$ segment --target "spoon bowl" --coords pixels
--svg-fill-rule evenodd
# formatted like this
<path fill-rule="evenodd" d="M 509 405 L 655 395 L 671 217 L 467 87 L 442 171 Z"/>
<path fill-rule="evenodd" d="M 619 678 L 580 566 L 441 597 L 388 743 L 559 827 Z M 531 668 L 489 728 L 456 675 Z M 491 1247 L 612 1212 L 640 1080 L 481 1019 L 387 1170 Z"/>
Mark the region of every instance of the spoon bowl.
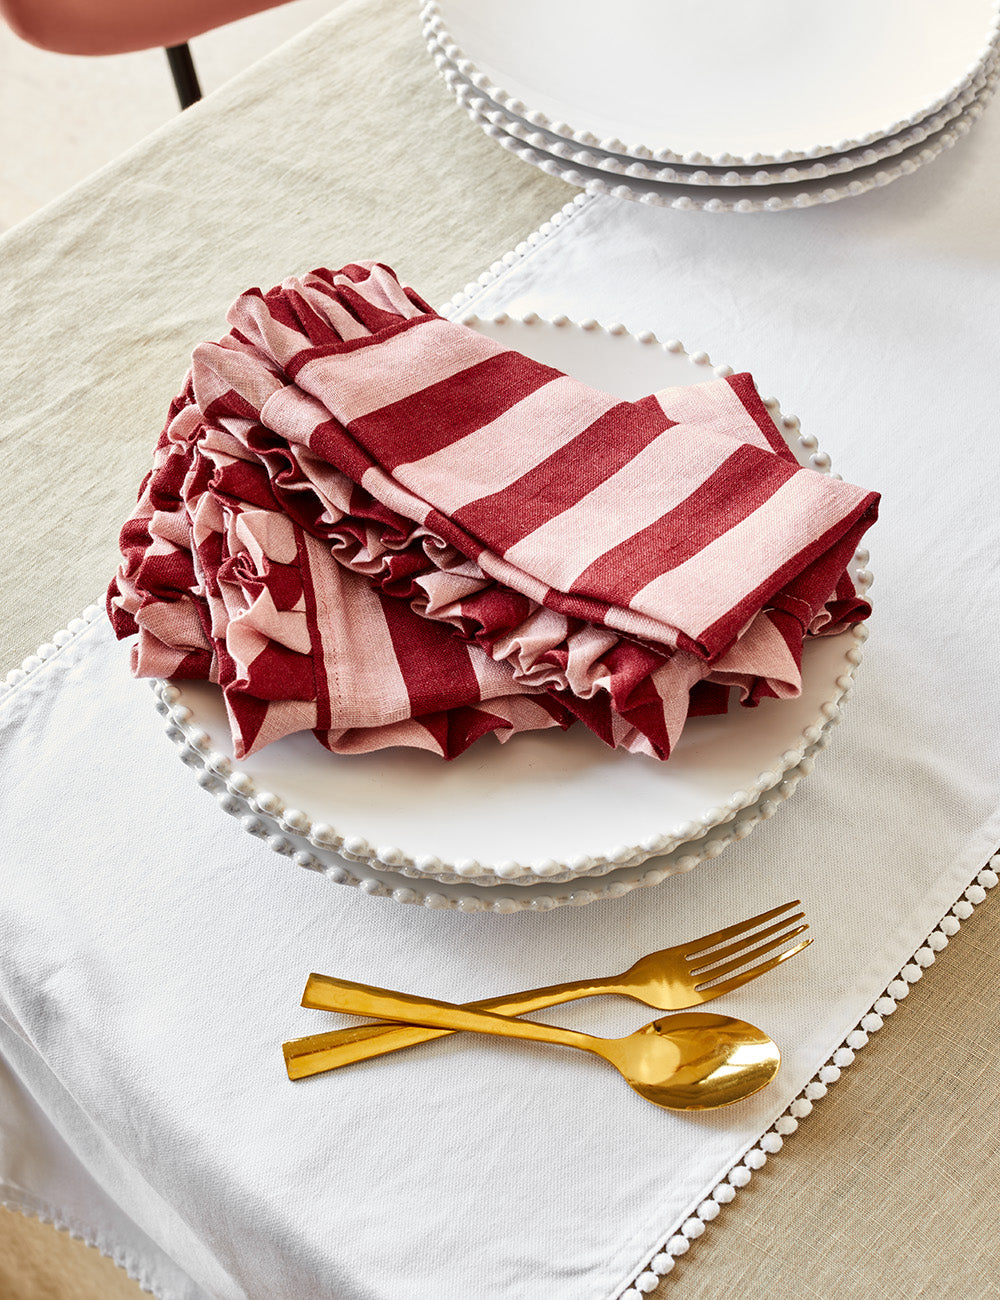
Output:
<path fill-rule="evenodd" d="M 655 1104 L 672 1110 L 703 1110 L 723 1107 L 742 1100 L 765 1087 L 780 1068 L 780 1053 L 775 1043 L 762 1030 L 747 1022 L 720 1014 L 692 1013 L 659 1018 L 624 1039 L 606 1040 L 600 1054 L 618 1069 L 627 1083 L 639 1094 Z"/>
<path fill-rule="evenodd" d="M 614 1067 L 637 1093 L 658 1106 L 677 1111 L 706 1110 L 730 1105 L 758 1092 L 775 1076 L 780 1064 L 780 1052 L 771 1039 L 753 1024 L 723 1015 L 697 1012 L 663 1017 L 622 1038 L 606 1039 L 582 1033 L 320 975 L 311 974 L 302 1001 L 304 1006 L 403 1022 L 434 1028 L 468 1031 L 574 1047 L 601 1057 Z M 338 1064 L 350 1063 L 350 1047 L 346 1045 Z M 366 1058 L 365 1043 L 359 1042 L 357 1060 Z"/>

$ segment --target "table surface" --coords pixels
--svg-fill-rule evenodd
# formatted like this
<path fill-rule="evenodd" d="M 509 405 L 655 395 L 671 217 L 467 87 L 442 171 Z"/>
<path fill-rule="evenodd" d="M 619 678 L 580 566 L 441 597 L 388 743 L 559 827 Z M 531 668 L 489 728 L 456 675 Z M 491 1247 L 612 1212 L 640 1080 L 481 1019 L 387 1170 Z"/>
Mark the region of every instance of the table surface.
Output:
<path fill-rule="evenodd" d="M 498 149 L 469 123 L 438 80 L 422 46 L 415 6 L 407 0 L 355 0 L 5 238 L 2 263 L 0 388 L 5 406 L 0 464 L 7 487 L 0 643 L 6 668 L 14 665 L 99 595 L 116 561 L 116 542 L 191 341 L 216 335 L 227 304 L 250 283 L 272 284 L 291 271 L 371 256 L 387 262 L 434 303 L 443 302 L 546 220 L 574 191 Z M 929 979 L 922 981 L 785 1148 L 654 1293 L 700 1300 L 738 1293 L 790 1300 L 813 1294 L 837 1297 L 1000 1296 L 1000 1287 L 986 1260 L 994 1228 L 1000 1074 L 981 1054 L 963 1051 L 963 1037 L 995 1042 L 1000 1023 L 993 991 L 1000 983 L 1000 912 L 987 904 L 965 923 Z M 336 78 L 336 95 L 317 95 L 322 79 Z M 905 180 L 899 183 L 900 221 L 906 221 Z"/>

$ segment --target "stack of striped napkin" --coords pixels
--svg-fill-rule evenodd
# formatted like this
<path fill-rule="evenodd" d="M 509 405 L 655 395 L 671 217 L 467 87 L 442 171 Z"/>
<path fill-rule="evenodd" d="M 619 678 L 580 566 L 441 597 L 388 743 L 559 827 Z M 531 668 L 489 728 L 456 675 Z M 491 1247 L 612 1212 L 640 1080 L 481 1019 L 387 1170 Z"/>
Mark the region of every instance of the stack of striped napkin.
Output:
<path fill-rule="evenodd" d="M 230 309 L 228 335 L 196 348 L 184 390 L 173 402 L 135 511 L 121 532 L 122 565 L 108 592 L 108 610 L 118 637 L 136 635 L 132 667 L 138 676 L 210 679 L 224 692 L 237 757 L 305 728 L 337 753 L 412 745 L 452 758 L 489 731 L 499 736 L 581 721 L 609 745 L 667 759 L 688 716 L 798 693 L 804 637 L 838 632 L 869 613 L 845 567 L 877 512 L 877 495 L 797 465 L 747 374 L 663 391 L 633 402 L 618 400 L 436 314 L 383 264 L 361 263 L 289 279 L 266 294 L 250 289 Z"/>

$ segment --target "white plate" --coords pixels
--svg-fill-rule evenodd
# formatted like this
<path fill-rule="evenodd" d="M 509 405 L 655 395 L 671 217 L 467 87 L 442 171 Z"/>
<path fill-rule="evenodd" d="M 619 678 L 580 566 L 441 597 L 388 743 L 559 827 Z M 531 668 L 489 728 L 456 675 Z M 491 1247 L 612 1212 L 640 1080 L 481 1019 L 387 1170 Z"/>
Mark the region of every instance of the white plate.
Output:
<path fill-rule="evenodd" d="M 995 76 L 988 81 L 979 96 L 945 128 L 931 135 L 923 144 L 911 147 L 892 159 L 852 171 L 836 183 L 830 179 L 766 186 L 741 186 L 735 189 L 706 188 L 700 184 L 670 184 L 636 180 L 626 176 L 615 176 L 597 168 L 568 164 L 549 154 L 533 148 L 482 119 L 477 124 L 501 146 L 532 165 L 591 194 L 602 194 L 680 210 L 748 213 L 807 208 L 865 194 L 910 174 L 932 161 L 966 135 L 985 108 L 996 83 Z"/>
<path fill-rule="evenodd" d="M 823 735 L 850 688 L 867 630 L 862 626 L 837 637 L 810 638 L 804 650 L 802 695 L 791 701 L 766 700 L 756 709 L 690 720 L 668 763 L 608 749 L 584 727 L 522 734 L 502 745 L 487 738 L 449 764 L 423 751 L 397 749 L 350 756 L 331 755 L 307 732 L 285 738 L 235 764 L 221 693 L 208 683 L 163 683 L 160 694 L 171 733 L 197 771 L 222 779 L 227 810 L 252 818 L 269 817 L 275 826 L 312 846 L 399 875 L 451 884 L 473 881 L 519 885 L 596 877 L 667 854 L 723 825 L 776 789 Z M 468 317 L 467 323 L 535 358 L 625 398 L 636 398 L 661 387 L 710 379 L 714 368 L 705 352 L 688 355 L 675 340 L 661 345 L 649 333 L 633 337 L 618 326 L 607 332 L 593 323 L 542 322 L 535 315 L 518 322 L 501 315 L 490 322 Z M 802 461 L 826 473 L 830 459 L 769 399 L 773 415 Z M 856 579 L 865 588 L 871 576 L 862 568 Z"/>
<path fill-rule="evenodd" d="M 994 0 L 878 0 L 833 0 L 804 7 L 798 0 L 717 0 L 712 6 L 677 0 L 621 0 L 612 8 L 597 0 L 503 0 L 431 0 L 422 9 L 424 28 L 468 79 L 502 107 L 577 144 L 646 160 L 720 166 L 786 162 L 844 152 L 897 133 L 927 118 L 964 91 L 989 61 L 998 43 L 998 13 Z"/>
<path fill-rule="evenodd" d="M 299 866 L 320 873 L 334 883 L 358 888 L 369 896 L 438 909 L 507 914 L 525 910 L 544 912 L 560 906 L 578 906 L 624 896 L 636 889 L 657 886 L 670 876 L 685 873 L 699 864 L 719 857 L 731 844 L 747 837 L 761 821 L 769 819 L 812 769 L 815 753 L 827 746 L 832 731 L 827 727 L 799 764 L 787 772 L 780 783 L 757 802 L 701 836 L 668 853 L 632 866 L 620 867 L 594 878 L 578 877 L 566 882 L 533 879 L 525 884 L 487 879 L 467 880 L 456 877 L 440 881 L 395 872 L 385 867 L 348 857 L 290 830 L 282 818 L 256 811 L 245 797 L 233 796 L 225 774 L 221 775 L 210 766 L 214 757 L 186 743 L 181 729 L 170 722 L 167 729 L 181 745 L 184 761 L 196 772 L 199 785 L 215 796 L 224 811 L 239 818 L 244 829 Z M 162 700 L 163 686 L 161 682 L 159 710 L 169 718 L 173 707 Z"/>
<path fill-rule="evenodd" d="M 495 138 L 510 137 L 541 153 L 559 160 L 568 168 L 586 167 L 624 178 L 625 182 L 650 182 L 699 186 L 778 186 L 811 181 L 825 181 L 884 161 L 922 144 L 949 125 L 977 100 L 985 104 L 996 86 L 997 57 L 991 59 L 968 87 L 934 114 L 900 132 L 856 149 L 801 162 L 760 166 L 697 167 L 679 163 L 668 164 L 642 160 L 592 147 L 585 148 L 550 131 L 542 129 L 495 103 L 461 73 L 431 36 L 427 42 L 439 72 L 459 103 L 474 122 Z"/>

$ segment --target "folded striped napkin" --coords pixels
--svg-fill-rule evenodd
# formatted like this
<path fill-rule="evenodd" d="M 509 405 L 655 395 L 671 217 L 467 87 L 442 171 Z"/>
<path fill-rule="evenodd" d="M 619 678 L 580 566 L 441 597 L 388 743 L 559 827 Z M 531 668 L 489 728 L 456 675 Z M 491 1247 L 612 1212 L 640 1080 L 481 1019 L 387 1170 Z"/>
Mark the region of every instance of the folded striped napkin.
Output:
<path fill-rule="evenodd" d="M 136 509 L 121 532 L 122 564 L 108 591 L 108 610 L 118 637 L 136 635 L 132 667 L 136 675 L 213 680 L 224 693 L 238 758 L 290 733 L 308 729 L 337 753 L 413 745 L 453 758 L 480 737 L 583 722 L 609 745 L 666 759 L 689 716 L 799 693 L 803 639 L 836 632 L 868 615 L 845 567 L 877 511 L 878 495 L 799 466 L 746 374 L 622 402 L 435 313 L 382 264 L 360 263 L 289 279 L 266 294 L 250 289 L 231 307 L 227 336 L 196 348 L 185 387 L 172 404 Z"/>

